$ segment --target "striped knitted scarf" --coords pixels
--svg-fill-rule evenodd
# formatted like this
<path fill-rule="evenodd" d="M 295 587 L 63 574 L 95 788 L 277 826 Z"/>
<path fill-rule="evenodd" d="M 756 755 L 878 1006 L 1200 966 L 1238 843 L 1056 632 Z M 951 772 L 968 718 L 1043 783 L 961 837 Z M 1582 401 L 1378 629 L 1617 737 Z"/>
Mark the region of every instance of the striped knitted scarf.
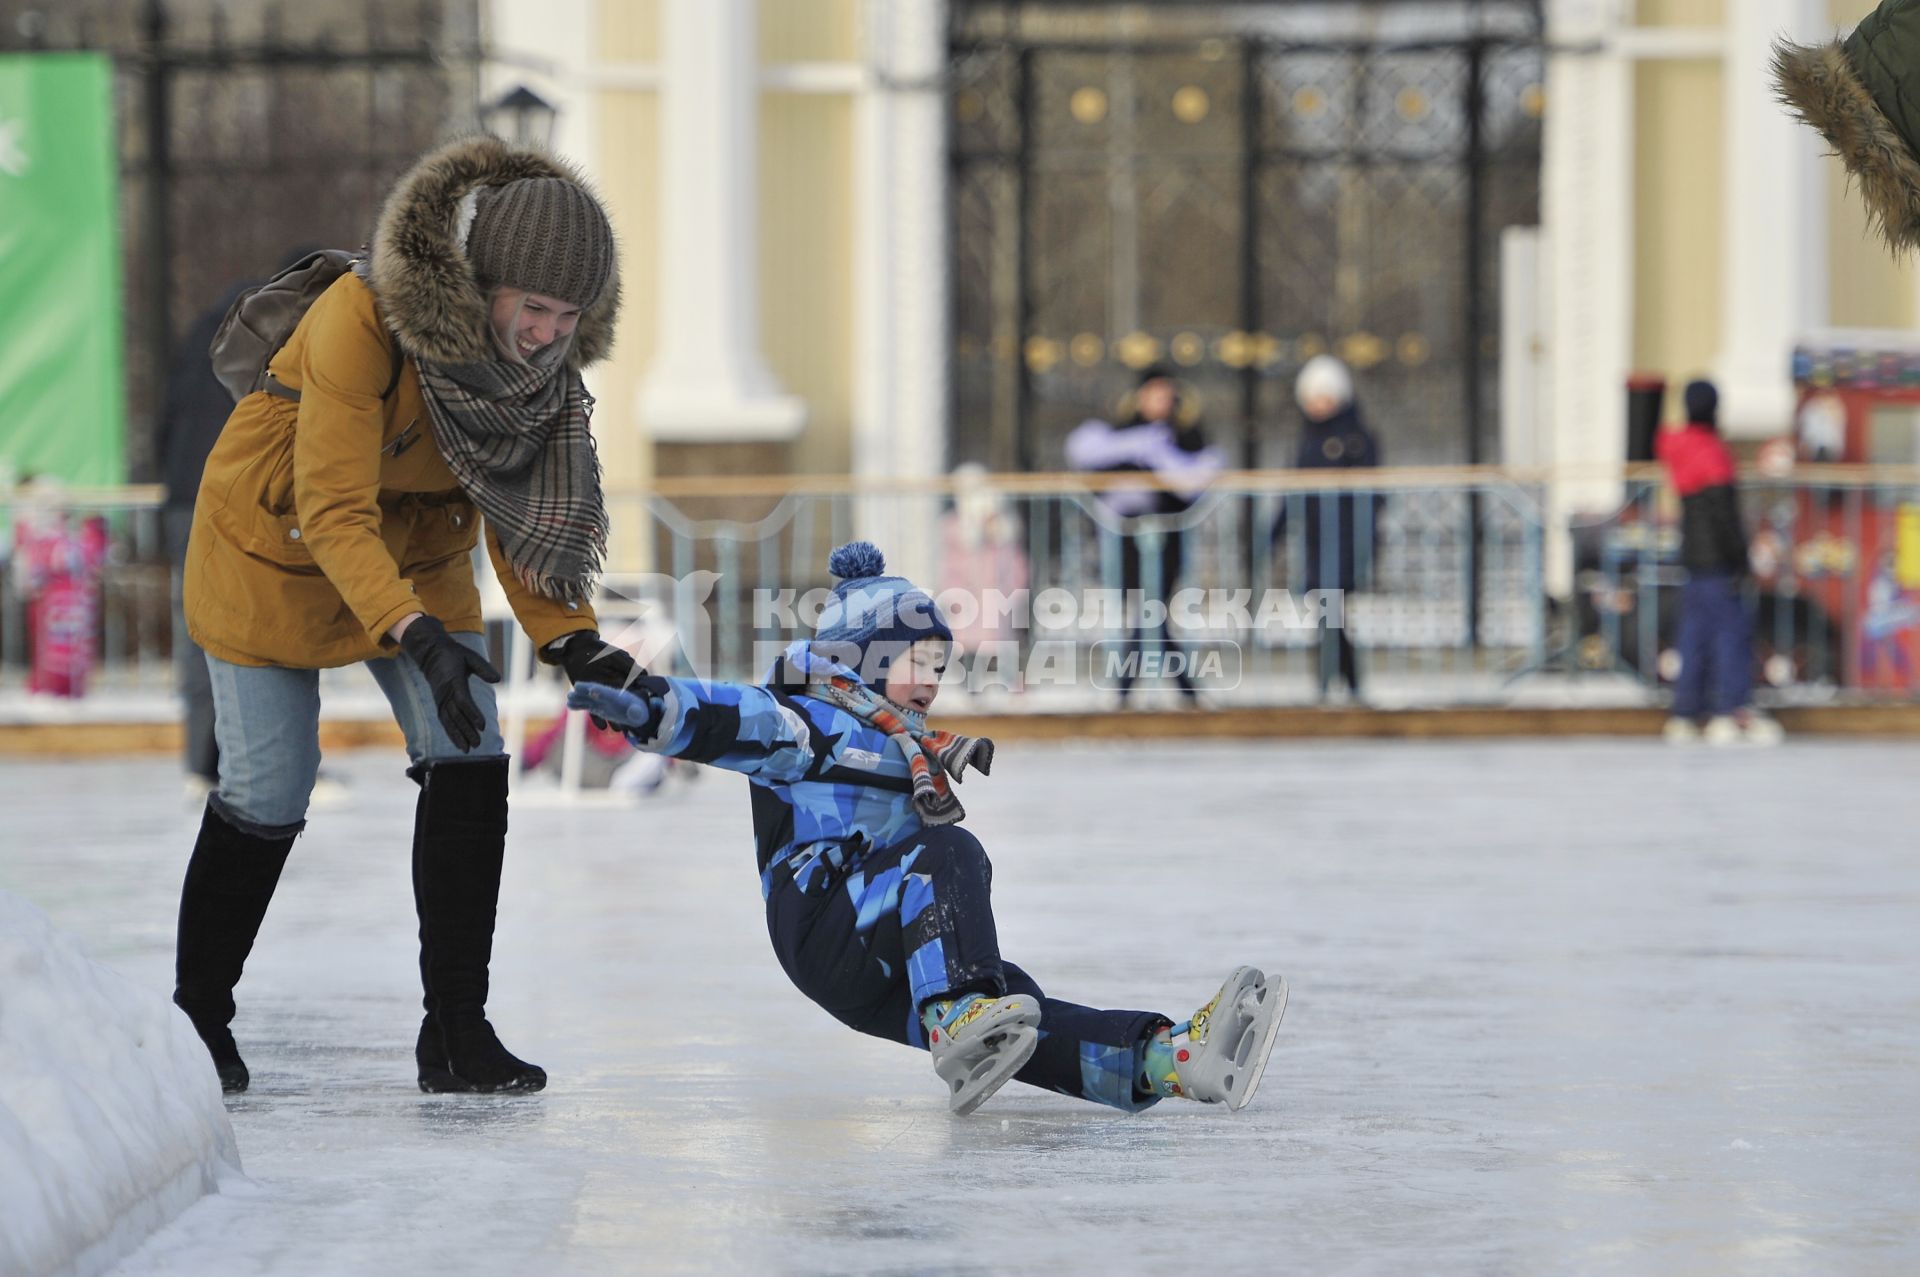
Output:
<path fill-rule="evenodd" d="M 808 669 L 808 691 L 877 728 L 898 744 L 909 764 L 914 808 L 926 826 L 960 822 L 965 813 L 950 784 L 960 782 L 969 763 L 983 775 L 989 774 L 994 750 L 991 739 L 928 729 L 923 715 L 884 698 L 843 670 L 812 668 Z"/>
<path fill-rule="evenodd" d="M 518 579 L 533 592 L 566 603 L 588 602 L 606 550 L 609 524 L 602 493 L 600 467 L 588 424 L 592 403 L 578 374 L 556 359 L 542 366 L 494 359 L 456 365 L 417 361 L 436 443 L 461 487 L 480 509 Z"/>

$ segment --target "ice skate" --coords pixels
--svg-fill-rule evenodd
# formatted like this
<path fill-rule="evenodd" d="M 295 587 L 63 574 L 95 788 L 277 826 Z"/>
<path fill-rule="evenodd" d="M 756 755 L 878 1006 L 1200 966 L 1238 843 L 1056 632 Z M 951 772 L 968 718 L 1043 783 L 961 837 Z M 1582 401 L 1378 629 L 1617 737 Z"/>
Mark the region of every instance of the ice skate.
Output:
<path fill-rule="evenodd" d="M 1773 746 L 1781 743 L 1784 733 L 1776 721 L 1762 714 L 1748 710 L 1741 710 L 1732 715 L 1716 717 L 1710 721 L 1704 733 L 1704 739 L 1708 744 L 1719 747 L 1744 746 Z"/>
<path fill-rule="evenodd" d="M 1240 967 L 1231 974 L 1213 999 L 1186 1024 L 1167 1031 L 1173 1056 L 1174 1082 L 1168 1093 L 1207 1103 L 1225 1103 L 1230 1110 L 1240 1110 L 1255 1096 L 1288 1000 L 1288 987 L 1281 977 L 1269 978 L 1256 968 Z"/>
<path fill-rule="evenodd" d="M 1740 727 L 1745 743 L 1766 748 L 1778 745 L 1784 741 L 1784 731 L 1776 720 L 1758 711 L 1748 710 L 1736 713 L 1735 722 Z"/>
<path fill-rule="evenodd" d="M 1690 719 L 1678 717 L 1672 717 L 1666 720 L 1663 729 L 1663 737 L 1667 744 L 1681 746 L 1697 744 L 1701 738 L 1700 727 Z"/>
<path fill-rule="evenodd" d="M 996 999 L 972 994 L 955 1001 L 932 1003 L 924 1013 L 930 1054 L 937 1074 L 949 1085 L 951 1111 L 957 1115 L 970 1114 L 1001 1087 L 1030 1059 L 1038 1045 L 1041 1010 L 1035 999 L 1021 994 Z"/>

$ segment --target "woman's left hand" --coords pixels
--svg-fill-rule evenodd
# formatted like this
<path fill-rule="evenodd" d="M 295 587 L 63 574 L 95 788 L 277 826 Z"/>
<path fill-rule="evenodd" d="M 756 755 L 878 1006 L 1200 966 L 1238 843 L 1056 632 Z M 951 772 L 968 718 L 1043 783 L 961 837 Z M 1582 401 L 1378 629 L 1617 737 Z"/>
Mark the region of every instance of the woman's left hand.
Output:
<path fill-rule="evenodd" d="M 596 630 L 584 630 L 567 635 L 551 647 L 573 685 L 589 683 L 624 689 L 632 686 L 647 673 L 627 652 L 604 641 Z M 608 724 L 596 715 L 591 717 L 596 727 L 605 728 Z"/>

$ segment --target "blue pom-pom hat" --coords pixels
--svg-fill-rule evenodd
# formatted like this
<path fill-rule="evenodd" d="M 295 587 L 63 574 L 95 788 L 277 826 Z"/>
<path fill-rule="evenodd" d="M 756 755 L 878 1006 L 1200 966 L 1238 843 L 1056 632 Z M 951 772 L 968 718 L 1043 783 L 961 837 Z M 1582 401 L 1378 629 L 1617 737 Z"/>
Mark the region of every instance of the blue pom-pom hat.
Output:
<path fill-rule="evenodd" d="M 885 562 L 881 551 L 870 542 L 862 540 L 850 542 L 837 548 L 830 553 L 828 561 L 829 572 L 835 577 L 847 581 L 882 577 L 885 572 Z"/>
<path fill-rule="evenodd" d="M 863 656 L 876 644 L 885 645 L 882 662 L 873 681 L 883 683 L 885 663 L 915 641 L 931 638 L 953 641 L 951 628 L 932 597 L 903 577 L 887 575 L 884 557 L 878 548 L 868 541 L 854 541 L 832 550 L 828 560 L 829 571 L 839 580 L 821 614 L 814 642 L 825 645 L 847 645 Z"/>

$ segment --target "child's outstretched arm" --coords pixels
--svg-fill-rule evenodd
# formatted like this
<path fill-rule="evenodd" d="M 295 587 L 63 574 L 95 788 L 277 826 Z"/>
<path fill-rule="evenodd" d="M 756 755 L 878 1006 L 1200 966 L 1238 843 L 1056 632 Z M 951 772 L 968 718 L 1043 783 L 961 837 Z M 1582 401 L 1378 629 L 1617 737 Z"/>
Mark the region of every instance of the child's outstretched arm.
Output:
<path fill-rule="evenodd" d="M 796 781 L 806 776 L 816 761 L 812 731 L 803 716 L 763 688 L 731 683 L 644 676 L 625 689 L 590 683 L 577 684 L 567 698 L 570 707 L 589 711 L 621 729 L 637 749 L 717 766 L 770 781 Z"/>

